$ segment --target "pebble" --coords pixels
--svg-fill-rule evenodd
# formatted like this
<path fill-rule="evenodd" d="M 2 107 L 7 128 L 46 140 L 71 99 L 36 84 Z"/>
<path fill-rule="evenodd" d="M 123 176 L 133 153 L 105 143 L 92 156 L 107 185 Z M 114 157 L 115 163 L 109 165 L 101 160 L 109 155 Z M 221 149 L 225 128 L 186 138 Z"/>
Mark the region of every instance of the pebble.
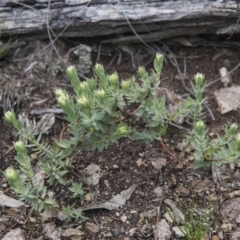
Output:
<path fill-rule="evenodd" d="M 163 191 L 164 190 L 160 187 L 156 187 L 154 190 L 155 195 L 158 197 L 162 197 Z"/>
<path fill-rule="evenodd" d="M 172 228 L 173 232 L 174 232 L 176 237 L 180 237 L 178 238 L 184 237 L 184 235 L 182 231 L 181 231 L 179 227 L 176 226 Z"/>

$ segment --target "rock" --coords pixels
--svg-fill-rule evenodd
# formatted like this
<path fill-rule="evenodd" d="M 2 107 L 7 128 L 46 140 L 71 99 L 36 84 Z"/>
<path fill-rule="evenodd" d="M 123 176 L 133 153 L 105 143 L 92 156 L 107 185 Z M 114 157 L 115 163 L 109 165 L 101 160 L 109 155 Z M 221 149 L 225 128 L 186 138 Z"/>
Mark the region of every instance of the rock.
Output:
<path fill-rule="evenodd" d="M 13 229 L 8 232 L 2 239 L 3 240 L 24 240 L 26 239 L 23 233 L 23 231 L 19 228 L 15 228 L 17 229 Z"/>
<path fill-rule="evenodd" d="M 64 215 L 63 211 L 58 211 L 57 215 L 57 219 L 61 221 L 65 221 L 67 218 L 65 214 Z"/>
<path fill-rule="evenodd" d="M 81 179 L 86 185 L 91 186 L 95 186 L 99 184 L 99 181 L 102 175 L 101 174 L 101 169 L 98 165 L 92 164 L 91 163 L 88 167 L 81 171 L 80 172 L 80 177 Z"/>
<path fill-rule="evenodd" d="M 217 236 L 220 240 L 223 240 L 224 238 L 223 231 L 218 231 Z"/>
<path fill-rule="evenodd" d="M 240 229 L 239 228 L 234 231 L 234 232 L 230 234 L 230 240 L 239 240 L 240 238 Z"/>
<path fill-rule="evenodd" d="M 114 227 L 110 228 L 112 229 L 110 230 L 114 238 L 115 237 L 116 238 L 120 237 L 121 234 L 124 233 L 124 230 L 120 225 L 116 224 L 115 223 Z"/>
<path fill-rule="evenodd" d="M 17 200 L 6 195 L 1 191 L 0 192 L 0 205 L 3 206 L 13 208 L 20 208 L 24 206 L 25 206 L 24 202 Z"/>
<path fill-rule="evenodd" d="M 111 232 L 107 232 L 109 233 L 105 234 L 105 237 L 108 238 L 112 238 L 113 236 Z"/>
<path fill-rule="evenodd" d="M 120 167 L 116 164 L 115 163 L 112 167 L 114 168 L 112 169 L 118 169 Z"/>
<path fill-rule="evenodd" d="M 139 223 L 144 222 L 146 218 L 149 222 L 150 222 L 154 221 L 152 220 L 156 218 L 157 214 L 157 208 L 153 208 L 155 209 L 148 210 L 141 213 L 140 214 L 140 218 Z"/>
<path fill-rule="evenodd" d="M 240 198 L 238 197 L 236 198 L 230 199 L 224 202 L 223 203 L 220 212 L 222 216 L 224 222 L 228 222 L 235 223 L 240 213 L 240 207 L 239 209 L 240 202 Z"/>
<path fill-rule="evenodd" d="M 154 229 L 154 235 L 155 239 L 162 240 L 169 240 L 171 236 L 170 226 L 168 224 L 165 219 L 163 219 L 157 223 Z"/>
<path fill-rule="evenodd" d="M 85 194 L 83 198 L 84 200 L 84 202 L 92 202 L 94 197 L 92 193 L 89 193 Z"/>
<path fill-rule="evenodd" d="M 155 195 L 158 197 L 162 197 L 163 191 L 164 190 L 160 187 L 156 187 L 154 190 Z"/>
<path fill-rule="evenodd" d="M 99 225 L 98 227 L 97 225 L 93 223 L 87 222 L 84 226 L 84 228 L 88 234 L 92 237 L 95 237 L 100 231 Z"/>
<path fill-rule="evenodd" d="M 132 237 L 135 233 L 137 229 L 138 228 L 133 228 L 129 230 L 129 235 Z"/>
<path fill-rule="evenodd" d="M 164 215 L 164 217 L 169 223 L 173 223 L 174 219 L 173 213 L 170 211 L 168 213 L 167 211 Z"/>
<path fill-rule="evenodd" d="M 225 232 L 230 232 L 232 230 L 233 226 L 233 224 L 227 223 L 221 225 L 221 229 Z"/>
<path fill-rule="evenodd" d="M 85 234 L 84 232 L 77 229 L 71 228 L 69 228 L 65 230 L 62 233 L 62 237 L 66 238 L 67 239 L 72 239 L 70 240 L 76 239 L 80 240 L 85 239 Z"/>
<path fill-rule="evenodd" d="M 174 232 L 176 237 L 180 237 L 178 238 L 184 237 L 183 231 L 180 231 L 182 230 L 178 227 L 176 226 L 172 228 L 173 232 Z M 182 228 L 183 230 L 183 227 Z"/>

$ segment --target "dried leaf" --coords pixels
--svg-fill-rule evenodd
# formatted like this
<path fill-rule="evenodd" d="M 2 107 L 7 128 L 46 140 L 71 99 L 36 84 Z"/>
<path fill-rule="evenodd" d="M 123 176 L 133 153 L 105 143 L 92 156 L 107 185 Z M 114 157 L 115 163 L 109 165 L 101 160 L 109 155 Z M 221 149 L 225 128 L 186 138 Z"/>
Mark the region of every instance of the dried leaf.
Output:
<path fill-rule="evenodd" d="M 41 119 L 33 128 L 32 134 L 35 135 L 37 135 L 41 133 L 43 134 L 43 133 L 47 134 L 52 127 L 55 122 L 55 114 L 51 113 L 47 114 L 44 114 Z"/>
<path fill-rule="evenodd" d="M 164 166 L 166 166 L 166 162 L 167 162 L 166 158 L 162 158 L 161 157 L 157 158 L 152 158 L 148 159 L 152 162 L 151 163 L 156 170 L 162 170 L 160 169 Z"/>
<path fill-rule="evenodd" d="M 180 209 L 178 209 L 176 205 L 173 201 L 169 199 L 165 199 L 164 202 L 166 204 L 172 209 L 175 219 L 178 222 L 176 223 L 180 223 L 184 222 L 185 218 L 184 214 L 182 213 Z"/>
<path fill-rule="evenodd" d="M 220 183 L 221 186 L 227 189 L 228 189 L 228 186 L 227 185 L 222 178 L 220 171 L 218 167 L 219 166 L 214 165 L 213 163 L 212 165 L 212 172 L 213 182 L 216 184 Z"/>
<path fill-rule="evenodd" d="M 135 190 L 137 186 L 137 184 L 134 184 L 126 190 L 123 191 L 119 194 L 118 194 L 111 199 L 107 202 L 102 203 L 98 203 L 94 204 L 81 208 L 82 211 L 90 210 L 95 209 L 100 209 L 102 208 L 110 210 L 114 210 L 121 206 L 125 204 L 126 201 L 130 198 L 132 194 Z"/>

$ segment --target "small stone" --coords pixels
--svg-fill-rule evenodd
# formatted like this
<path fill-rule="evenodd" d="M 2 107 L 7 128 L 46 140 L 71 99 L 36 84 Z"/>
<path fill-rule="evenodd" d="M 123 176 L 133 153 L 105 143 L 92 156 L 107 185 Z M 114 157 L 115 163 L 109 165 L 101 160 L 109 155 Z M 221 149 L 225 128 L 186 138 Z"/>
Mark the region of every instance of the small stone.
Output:
<path fill-rule="evenodd" d="M 9 222 L 9 218 L 11 217 L 5 215 L 3 216 L 1 216 L 0 219 L 0 225 L 4 225 L 4 224 Z"/>
<path fill-rule="evenodd" d="M 173 223 L 174 218 L 173 213 L 169 212 L 167 212 L 164 214 L 164 218 L 170 223 Z"/>
<path fill-rule="evenodd" d="M 0 232 L 2 232 L 6 230 L 6 226 L 4 225 L 0 225 Z"/>
<path fill-rule="evenodd" d="M 229 224 L 231 223 L 227 224 L 223 224 L 221 225 L 221 229 L 225 232 L 230 232 L 232 230 L 233 224 Z"/>
<path fill-rule="evenodd" d="M 213 235 L 211 239 L 212 240 L 219 240 L 219 238 L 215 235 Z"/>
<path fill-rule="evenodd" d="M 123 223 L 125 223 L 127 219 L 127 217 L 128 216 L 125 215 L 121 216 L 121 219 Z"/>
<path fill-rule="evenodd" d="M 239 240 L 240 238 L 240 229 L 239 228 L 235 229 L 235 230 L 232 234 L 231 232 L 231 236 L 230 239 L 233 240 Z"/>
<path fill-rule="evenodd" d="M 155 195 L 158 197 L 162 197 L 163 191 L 161 187 L 156 187 L 154 190 Z"/>
<path fill-rule="evenodd" d="M 14 240 L 12 239 L 24 240 L 26 239 L 24 235 L 22 230 L 19 228 L 15 228 L 17 229 L 12 229 L 1 239 L 4 240 Z"/>
<path fill-rule="evenodd" d="M 58 211 L 57 215 L 57 219 L 61 221 L 65 221 L 67 218 L 65 214 L 61 211 Z"/>
<path fill-rule="evenodd" d="M 115 225 L 112 229 L 111 227 L 111 230 L 110 230 L 112 234 L 115 238 L 120 236 L 120 235 L 122 232 L 122 230 L 120 226 L 119 225 Z"/>
<path fill-rule="evenodd" d="M 85 202 L 92 202 L 93 198 L 93 194 L 89 193 L 85 194 L 83 198 Z"/>
<path fill-rule="evenodd" d="M 217 234 L 217 237 L 220 239 L 218 240 L 223 240 L 224 238 L 223 231 L 219 231 Z"/>
<path fill-rule="evenodd" d="M 176 226 L 172 228 L 173 232 L 174 232 L 176 237 L 180 237 L 178 238 L 184 237 L 183 231 L 185 230 L 182 231 L 179 227 Z"/>
<path fill-rule="evenodd" d="M 157 239 L 166 240 L 170 239 L 171 234 L 170 227 L 166 221 L 167 220 L 163 219 L 161 221 L 157 223 L 154 229 L 154 237 Z"/>
<path fill-rule="evenodd" d="M 129 230 L 129 235 L 132 237 L 135 233 L 137 229 L 138 228 L 133 228 Z"/>
<path fill-rule="evenodd" d="M 112 169 L 118 169 L 120 167 L 116 164 L 115 163 L 112 167 L 114 168 Z"/>
<path fill-rule="evenodd" d="M 93 223 L 87 222 L 84 226 L 84 228 L 91 237 L 95 237 L 100 231 L 100 229 L 97 225 Z"/>
<path fill-rule="evenodd" d="M 78 237 L 79 240 L 83 239 L 85 238 L 85 234 L 84 232 L 77 229 L 71 228 L 67 228 L 69 229 L 64 230 L 61 235 L 66 238 Z"/>
<path fill-rule="evenodd" d="M 105 237 L 108 238 L 112 238 L 113 236 L 111 232 L 107 232 L 109 233 L 105 234 Z"/>

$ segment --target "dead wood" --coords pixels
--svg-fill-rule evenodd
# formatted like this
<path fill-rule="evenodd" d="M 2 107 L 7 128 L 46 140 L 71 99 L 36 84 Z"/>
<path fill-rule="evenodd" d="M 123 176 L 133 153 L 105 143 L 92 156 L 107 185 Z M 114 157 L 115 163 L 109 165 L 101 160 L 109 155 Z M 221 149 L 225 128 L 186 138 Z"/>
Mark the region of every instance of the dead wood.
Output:
<path fill-rule="evenodd" d="M 93 0 L 89 2 L 89 0 L 51 0 L 49 9 L 48 7 L 48 0 L 0 0 L 0 27 L 3 37 L 17 37 L 25 40 L 40 39 L 44 39 L 48 38 L 47 29 L 49 23 L 51 34 L 56 37 L 62 32 L 61 37 L 91 37 L 111 35 L 124 35 L 121 40 L 126 42 L 140 42 L 140 38 L 146 42 L 154 41 L 177 36 L 184 35 L 207 34 L 211 33 L 218 34 L 223 34 L 240 33 L 240 28 L 238 24 L 238 19 L 240 15 L 240 5 L 235 1 L 222 2 L 218 1 L 194 0 L 165 1 L 153 0 Z M 140 37 L 136 36 L 133 31 L 137 32 Z"/>

